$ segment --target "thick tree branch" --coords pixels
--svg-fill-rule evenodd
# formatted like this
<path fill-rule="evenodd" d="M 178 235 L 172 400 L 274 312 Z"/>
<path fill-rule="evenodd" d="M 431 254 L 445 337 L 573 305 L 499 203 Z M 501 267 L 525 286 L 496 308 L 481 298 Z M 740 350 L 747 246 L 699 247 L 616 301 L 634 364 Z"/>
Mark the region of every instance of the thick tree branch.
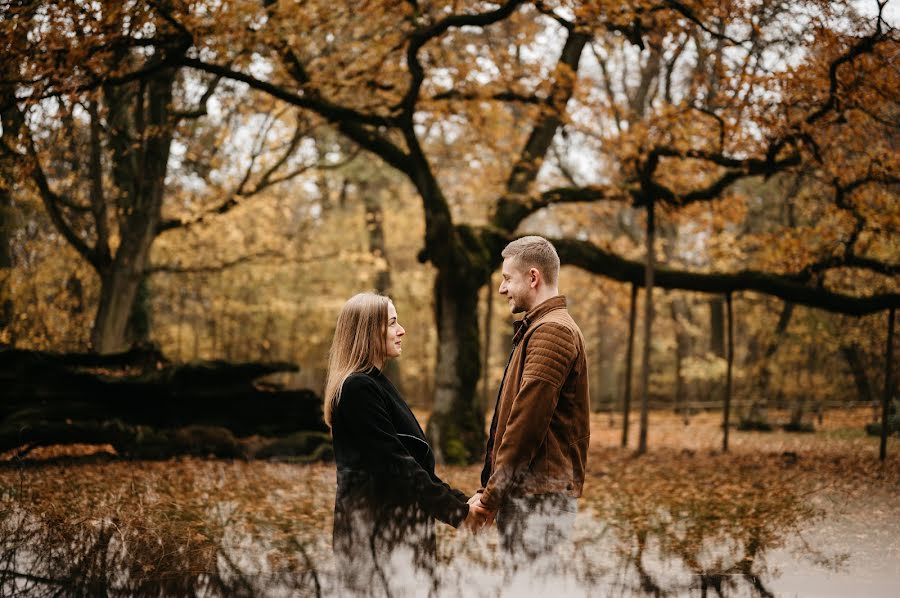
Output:
<path fill-rule="evenodd" d="M 837 313 L 858 316 L 865 315 L 900 306 L 900 293 L 887 293 L 865 297 L 857 297 L 835 292 L 819 287 L 809 287 L 798 281 L 798 275 L 780 275 L 748 270 L 731 273 L 699 273 L 677 270 L 661 266 L 655 272 L 655 286 L 666 289 L 676 289 L 721 294 L 743 291 L 753 291 L 778 297 L 784 300 Z M 553 241 L 563 263 L 577 266 L 587 271 L 619 281 L 642 286 L 644 263 L 637 261 L 631 261 L 601 249 L 590 243 L 569 239 L 554 239 Z"/>
<path fill-rule="evenodd" d="M 399 124 L 396 118 L 363 113 L 353 109 L 337 105 L 319 98 L 311 97 L 307 94 L 300 94 L 289 91 L 283 87 L 222 65 L 212 64 L 199 59 L 185 56 L 178 61 L 181 65 L 215 75 L 244 83 L 253 89 L 264 92 L 289 104 L 314 111 L 333 123 L 350 122 L 374 126 L 393 127 Z"/>
<path fill-rule="evenodd" d="M 438 93 L 425 100 L 428 101 L 443 101 L 447 100 L 468 101 L 495 101 L 533 105 L 541 105 L 546 104 L 547 100 L 532 94 L 523 94 L 512 91 L 502 91 L 488 94 L 470 91 L 461 91 L 453 89 Z"/>

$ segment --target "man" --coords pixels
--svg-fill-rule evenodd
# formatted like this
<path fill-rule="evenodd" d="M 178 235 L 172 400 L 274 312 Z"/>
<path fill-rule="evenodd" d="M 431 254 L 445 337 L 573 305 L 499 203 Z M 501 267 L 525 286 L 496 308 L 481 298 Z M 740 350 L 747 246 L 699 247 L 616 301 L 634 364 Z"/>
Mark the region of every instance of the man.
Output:
<path fill-rule="evenodd" d="M 506 297 L 513 314 L 525 312 L 525 316 L 515 323 L 513 347 L 501 384 L 493 417 L 481 481 L 483 488 L 469 501 L 488 510 L 496 519 L 504 551 L 518 560 L 533 560 L 570 538 L 578 499 L 581 494 L 590 434 L 588 376 L 583 334 L 566 309 L 566 299 L 558 293 L 559 258 L 553 245 L 541 236 L 527 236 L 512 242 L 503 250 L 502 282 L 498 291 Z"/>

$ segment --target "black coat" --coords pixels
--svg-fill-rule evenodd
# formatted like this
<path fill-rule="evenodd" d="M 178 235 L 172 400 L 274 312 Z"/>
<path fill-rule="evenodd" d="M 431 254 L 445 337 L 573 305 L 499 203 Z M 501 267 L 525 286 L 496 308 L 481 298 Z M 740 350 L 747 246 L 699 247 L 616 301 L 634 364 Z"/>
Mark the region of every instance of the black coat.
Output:
<path fill-rule="evenodd" d="M 442 482 L 434 473 L 434 455 L 416 418 L 391 382 L 377 368 L 365 373 L 353 373 L 343 384 L 340 398 L 332 413 L 332 428 L 337 477 L 333 540 L 339 575 L 353 574 L 355 584 L 364 588 L 377 581 L 369 578 L 373 575 L 390 580 L 391 574 L 380 569 L 399 551 L 417 567 L 429 568 L 435 554 L 434 519 L 456 527 L 464 520 L 468 512 L 467 496 Z"/>

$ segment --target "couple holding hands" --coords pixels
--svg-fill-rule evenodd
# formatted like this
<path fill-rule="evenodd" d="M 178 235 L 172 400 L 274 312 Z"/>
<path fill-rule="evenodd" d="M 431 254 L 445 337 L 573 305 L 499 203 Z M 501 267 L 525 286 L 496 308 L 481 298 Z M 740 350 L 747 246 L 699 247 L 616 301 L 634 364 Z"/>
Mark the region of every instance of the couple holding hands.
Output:
<path fill-rule="evenodd" d="M 324 405 L 325 420 L 332 429 L 337 476 L 333 539 L 338 577 L 344 590 L 362 594 L 391 593 L 392 578 L 409 569 L 434 572 L 436 549 L 434 520 L 476 531 L 497 522 L 504 558 L 513 566 L 546 556 L 569 539 L 583 482 L 590 431 L 587 363 L 583 335 L 567 311 L 565 298 L 558 294 L 559 257 L 549 240 L 531 235 L 512 242 L 503 251 L 502 282 L 498 291 L 508 299 L 512 313 L 525 313 L 515 324 L 512 349 L 498 394 L 488 439 L 480 489 L 471 497 L 439 480 L 434 471 L 435 459 L 421 426 L 396 388 L 382 372 L 385 362 L 400 355 L 404 331 L 389 298 L 367 292 L 353 297 L 341 309 L 331 350 Z"/>

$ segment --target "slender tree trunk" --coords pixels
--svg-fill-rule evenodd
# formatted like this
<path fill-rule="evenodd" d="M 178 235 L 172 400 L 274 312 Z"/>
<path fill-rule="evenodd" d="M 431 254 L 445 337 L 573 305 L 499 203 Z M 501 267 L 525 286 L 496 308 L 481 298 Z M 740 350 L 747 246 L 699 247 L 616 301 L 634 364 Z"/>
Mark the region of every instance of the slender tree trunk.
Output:
<path fill-rule="evenodd" d="M 882 404 L 882 415 L 881 419 L 882 423 L 879 453 L 879 460 L 884 461 L 887 455 L 887 442 L 890 414 L 890 404 L 892 400 L 893 391 L 892 368 L 894 327 L 895 319 L 895 309 L 891 308 L 888 315 L 887 338 L 885 365 L 885 380 Z"/>
<path fill-rule="evenodd" d="M 360 181 L 359 186 L 363 202 L 365 214 L 365 222 L 368 238 L 369 251 L 376 261 L 375 290 L 381 294 L 389 294 L 391 290 L 391 274 L 386 249 L 383 221 L 383 210 L 376 191 L 373 191 L 368 183 Z"/>
<path fill-rule="evenodd" d="M 767 420 L 766 407 L 768 403 L 769 385 L 771 374 L 769 366 L 770 361 L 776 353 L 783 339 L 792 318 L 794 304 L 790 302 L 784 302 L 782 310 L 771 342 L 762 353 L 761 361 L 755 381 L 753 385 L 754 389 L 750 407 L 746 417 L 751 421 L 759 422 Z"/>
<path fill-rule="evenodd" d="M 675 357 L 675 365 L 674 369 L 675 377 L 674 400 L 674 406 L 673 410 L 674 414 L 681 415 L 685 425 L 689 424 L 688 411 L 684 398 L 685 393 L 684 388 L 684 380 L 682 374 L 682 353 L 679 346 L 676 346 Z"/>
<path fill-rule="evenodd" d="M 715 355 L 721 357 L 725 357 L 725 329 L 724 306 L 723 300 L 721 296 L 716 296 L 709 299 L 710 333 L 710 351 Z"/>
<path fill-rule="evenodd" d="M 618 408 L 617 401 L 619 394 L 619 379 L 616 373 L 615 363 L 616 345 L 613 337 L 609 333 L 608 322 L 604 313 L 598 311 L 596 323 L 596 344 L 593 357 L 593 374 L 591 398 L 593 411 L 600 412 L 605 409 L 608 415 L 608 424 L 610 428 L 615 428 L 615 414 Z"/>
<path fill-rule="evenodd" d="M 193 336 L 192 361 L 197 362 L 200 358 L 200 346 L 201 332 L 203 328 L 196 320 L 192 328 Z M 195 287 L 195 295 L 197 299 L 197 302 L 200 307 L 201 313 L 203 310 L 203 301 L 202 288 Z"/>
<path fill-rule="evenodd" d="M 732 296 L 729 292 L 726 296 L 727 316 L 727 363 L 723 421 L 723 452 L 728 452 L 729 435 L 730 425 L 730 414 L 732 394 L 732 372 L 734 355 L 733 332 L 733 315 Z"/>
<path fill-rule="evenodd" d="M 853 377 L 857 391 L 857 399 L 867 404 L 871 404 L 875 402 L 875 393 L 873 389 L 858 345 L 854 343 L 842 345 L 840 349 L 848 365 Z"/>
<path fill-rule="evenodd" d="M 177 300 L 173 302 L 173 306 L 177 305 L 178 309 L 176 321 L 176 362 L 180 363 L 184 362 L 183 354 L 184 332 L 184 328 L 186 316 L 186 296 L 185 289 L 179 285 L 176 292 Z"/>
<path fill-rule="evenodd" d="M 623 426 L 621 444 L 622 448 L 627 447 L 628 441 L 631 403 L 633 368 L 633 354 L 636 318 L 636 308 L 638 288 L 636 284 L 631 284 L 631 290 L 629 316 L 629 325 L 627 347 L 625 361 L 625 374 L 623 404 Z"/>
<path fill-rule="evenodd" d="M 685 359 L 691 355 L 693 348 L 692 335 L 686 330 L 686 324 L 691 322 L 691 314 L 690 307 L 684 297 L 680 296 L 671 297 L 670 306 L 672 318 L 675 325 L 676 348 L 675 353 L 675 406 L 674 411 L 681 414 L 686 426 L 689 422 L 689 408 L 687 404 L 688 389 L 682 373 L 682 366 Z"/>
<path fill-rule="evenodd" d="M 644 335 L 642 351 L 642 394 L 638 454 L 646 454 L 647 444 L 649 401 L 650 355 L 653 314 L 653 299 L 655 256 L 654 242 L 655 238 L 655 203 L 652 198 L 647 204 L 647 217 L 646 246 L 647 250 L 645 272 L 645 292 Z"/>

